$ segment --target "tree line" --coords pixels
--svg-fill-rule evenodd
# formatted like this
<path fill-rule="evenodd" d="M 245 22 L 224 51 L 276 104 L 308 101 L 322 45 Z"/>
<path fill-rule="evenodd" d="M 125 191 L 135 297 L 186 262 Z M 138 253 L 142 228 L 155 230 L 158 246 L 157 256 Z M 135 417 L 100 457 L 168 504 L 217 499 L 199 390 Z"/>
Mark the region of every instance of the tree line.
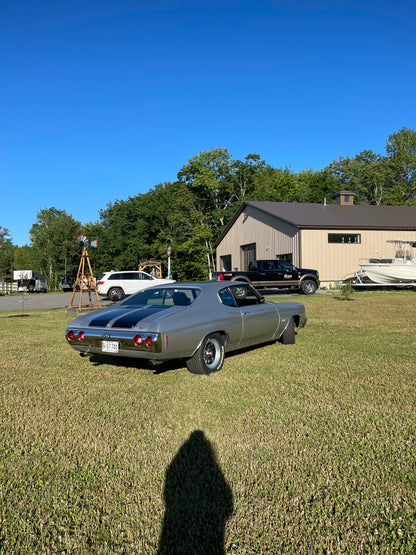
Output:
<path fill-rule="evenodd" d="M 289 168 L 273 168 L 257 154 L 249 154 L 242 160 L 234 159 L 227 149 L 220 147 L 201 152 L 188 160 L 178 173 L 176 181 L 158 184 L 145 193 L 112 202 L 99 211 L 99 221 L 82 224 L 65 211 L 54 207 L 42 209 L 38 212 L 36 221 L 29 230 L 31 244 L 20 247 L 14 245 L 7 229 L 0 225 L 0 280 L 11 280 L 13 269 L 31 269 L 46 276 L 50 289 L 57 288 L 61 276 L 76 276 L 80 257 L 74 246 L 74 238 L 81 233 L 98 240 L 98 249 L 88 249 L 95 276 L 109 270 L 137 269 L 139 262 L 148 259 L 159 259 L 166 263 L 167 246 L 172 246 L 172 273 L 175 280 L 206 279 L 215 268 L 215 241 L 243 200 L 313 203 L 331 202 L 333 194 L 341 190 L 355 191 L 355 203 L 375 205 L 416 205 L 416 131 L 405 127 L 387 137 L 385 154 L 379 154 L 367 149 L 352 157 L 340 157 L 321 170 L 306 169 L 295 173 Z"/>

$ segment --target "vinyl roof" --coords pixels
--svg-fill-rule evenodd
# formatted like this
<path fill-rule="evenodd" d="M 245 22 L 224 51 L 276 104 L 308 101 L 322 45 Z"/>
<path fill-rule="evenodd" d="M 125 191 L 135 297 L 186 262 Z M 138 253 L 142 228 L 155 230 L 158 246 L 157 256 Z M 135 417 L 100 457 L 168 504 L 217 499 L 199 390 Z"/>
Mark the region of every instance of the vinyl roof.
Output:
<path fill-rule="evenodd" d="M 387 230 L 416 230 L 416 207 L 406 206 L 386 206 L 360 205 L 344 206 L 336 204 L 300 203 L 245 201 L 239 207 L 221 234 L 216 243 L 217 246 L 240 214 L 247 207 L 252 207 L 266 214 L 296 226 L 301 229 L 345 229 L 349 228 L 360 229 Z"/>

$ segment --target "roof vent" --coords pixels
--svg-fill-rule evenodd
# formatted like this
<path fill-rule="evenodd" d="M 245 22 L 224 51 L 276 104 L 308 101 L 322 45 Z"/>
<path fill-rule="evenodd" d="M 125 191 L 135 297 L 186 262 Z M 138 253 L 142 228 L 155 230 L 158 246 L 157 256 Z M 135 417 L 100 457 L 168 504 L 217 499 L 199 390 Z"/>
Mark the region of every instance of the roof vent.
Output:
<path fill-rule="evenodd" d="M 341 206 L 353 206 L 354 204 L 354 197 L 356 193 L 348 191 L 340 191 L 338 192 L 333 194 L 333 199 L 335 204 L 337 204 Z"/>

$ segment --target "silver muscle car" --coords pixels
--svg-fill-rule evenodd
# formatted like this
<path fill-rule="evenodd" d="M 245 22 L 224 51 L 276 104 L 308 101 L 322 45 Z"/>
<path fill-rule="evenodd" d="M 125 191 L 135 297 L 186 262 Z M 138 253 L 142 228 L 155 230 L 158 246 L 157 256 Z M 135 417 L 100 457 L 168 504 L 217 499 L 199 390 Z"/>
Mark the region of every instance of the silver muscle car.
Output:
<path fill-rule="evenodd" d="M 206 374 L 220 370 L 223 365 L 225 352 L 261 343 L 279 340 L 284 344 L 295 344 L 295 328 L 303 328 L 307 319 L 304 304 L 291 302 L 283 303 L 268 302 L 249 284 L 241 282 L 197 282 L 162 285 L 142 291 L 108 307 L 78 317 L 70 324 L 65 333 L 68 343 L 83 355 L 99 354 L 146 359 L 153 363 L 174 359 L 185 359 L 189 371 L 198 374 Z"/>

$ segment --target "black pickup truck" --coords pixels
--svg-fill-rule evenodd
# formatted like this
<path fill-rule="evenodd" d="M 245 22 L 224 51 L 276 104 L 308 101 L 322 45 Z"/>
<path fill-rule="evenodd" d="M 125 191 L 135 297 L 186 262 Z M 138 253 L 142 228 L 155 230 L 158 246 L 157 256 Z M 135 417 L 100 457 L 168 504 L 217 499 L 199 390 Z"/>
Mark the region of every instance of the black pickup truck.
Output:
<path fill-rule="evenodd" d="M 298 268 L 285 261 L 279 260 L 255 260 L 249 263 L 249 271 L 236 271 L 232 272 L 224 271 L 214 273 L 213 279 L 221 281 L 244 281 L 250 283 L 257 288 L 264 288 L 268 287 L 275 288 L 292 288 L 299 289 L 303 294 L 308 295 L 314 294 L 319 287 L 319 275 L 318 270 Z"/>

